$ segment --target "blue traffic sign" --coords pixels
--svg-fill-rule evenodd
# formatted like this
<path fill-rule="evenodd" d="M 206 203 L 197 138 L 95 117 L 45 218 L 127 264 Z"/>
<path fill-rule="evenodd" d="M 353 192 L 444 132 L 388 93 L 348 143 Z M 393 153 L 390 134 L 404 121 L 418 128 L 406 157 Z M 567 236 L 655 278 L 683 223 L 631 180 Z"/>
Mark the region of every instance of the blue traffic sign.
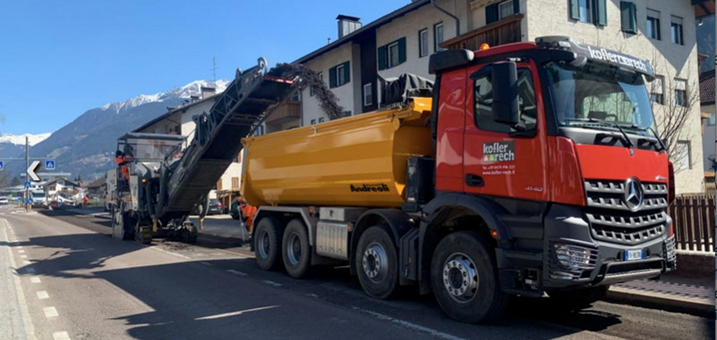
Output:
<path fill-rule="evenodd" d="M 34 201 L 32 197 L 31 197 L 27 199 L 26 202 L 28 204 L 33 204 Z"/>
<path fill-rule="evenodd" d="M 4 170 L 4 162 L 2 161 L 0 161 L 0 171 Z"/>
<path fill-rule="evenodd" d="M 17 200 L 17 202 L 21 203 L 22 201 L 22 197 L 18 197 Z"/>
<path fill-rule="evenodd" d="M 25 181 L 24 183 L 24 187 L 27 188 L 29 188 L 31 186 L 31 182 L 29 181 Z"/>
<path fill-rule="evenodd" d="M 45 163 L 45 169 L 48 170 L 55 170 L 55 161 L 53 160 L 46 160 Z"/>

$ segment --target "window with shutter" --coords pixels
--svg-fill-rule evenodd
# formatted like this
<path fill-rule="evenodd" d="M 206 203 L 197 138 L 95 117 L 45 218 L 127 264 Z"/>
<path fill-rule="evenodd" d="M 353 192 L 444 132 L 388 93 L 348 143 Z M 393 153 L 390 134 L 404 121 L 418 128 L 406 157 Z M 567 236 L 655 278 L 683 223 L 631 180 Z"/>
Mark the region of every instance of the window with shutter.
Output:
<path fill-rule="evenodd" d="M 379 70 L 383 70 L 388 68 L 387 58 L 388 60 L 387 46 L 382 46 L 378 48 L 378 66 Z"/>
<path fill-rule="evenodd" d="M 621 28 L 623 32 L 635 34 L 637 33 L 636 14 L 636 7 L 634 3 L 630 2 L 621 1 L 620 5 L 621 11 Z"/>
<path fill-rule="evenodd" d="M 607 19 L 606 0 L 594 0 L 595 18 L 594 24 L 598 25 L 599 26 L 607 26 Z"/>
<path fill-rule="evenodd" d="M 334 68 L 329 69 L 329 86 L 330 88 L 334 88 L 338 86 L 337 84 L 337 80 L 336 73 L 337 67 L 332 67 Z"/>

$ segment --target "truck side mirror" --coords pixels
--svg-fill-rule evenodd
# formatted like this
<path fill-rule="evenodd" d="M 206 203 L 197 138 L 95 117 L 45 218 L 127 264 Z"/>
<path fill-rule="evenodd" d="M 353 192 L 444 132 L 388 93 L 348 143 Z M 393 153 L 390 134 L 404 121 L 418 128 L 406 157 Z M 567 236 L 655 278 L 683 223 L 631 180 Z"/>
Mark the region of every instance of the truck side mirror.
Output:
<path fill-rule="evenodd" d="M 515 62 L 511 61 L 493 63 L 491 72 L 493 97 L 492 108 L 492 112 L 494 121 L 511 126 L 516 126 L 519 122 L 518 90 L 517 77 L 517 68 Z"/>

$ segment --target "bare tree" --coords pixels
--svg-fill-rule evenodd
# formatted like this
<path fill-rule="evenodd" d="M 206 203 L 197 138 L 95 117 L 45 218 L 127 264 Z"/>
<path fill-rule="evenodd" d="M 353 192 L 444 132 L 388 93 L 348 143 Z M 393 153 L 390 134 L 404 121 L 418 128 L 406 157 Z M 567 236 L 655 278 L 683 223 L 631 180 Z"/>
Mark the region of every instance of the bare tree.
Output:
<path fill-rule="evenodd" d="M 690 127 L 693 109 L 700 104 L 698 85 L 694 77 L 687 77 L 675 80 L 677 75 L 670 72 L 662 56 L 656 52 L 651 63 L 655 69 L 655 74 L 662 76 L 648 85 L 652 100 L 652 109 L 655 114 L 657 130 L 667 148 L 670 161 L 677 163 L 680 159 L 682 150 L 678 149 L 678 142 L 683 140 L 690 141 L 696 137 Z M 688 169 L 696 166 L 699 160 L 687 158 L 691 160 Z M 683 169 L 676 167 L 674 172 L 678 172 Z M 687 69 L 691 68 L 687 65 Z"/>

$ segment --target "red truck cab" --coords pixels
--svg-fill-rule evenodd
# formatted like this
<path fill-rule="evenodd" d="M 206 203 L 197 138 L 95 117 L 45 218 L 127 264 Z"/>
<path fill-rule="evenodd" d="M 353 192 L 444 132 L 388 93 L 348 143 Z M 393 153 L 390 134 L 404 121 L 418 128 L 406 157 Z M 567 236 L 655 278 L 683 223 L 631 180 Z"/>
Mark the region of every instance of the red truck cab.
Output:
<path fill-rule="evenodd" d="M 511 44 L 479 51 L 449 50 L 432 56 L 430 70 L 435 74 L 433 132 L 436 154 L 435 183 L 436 197 L 424 210 L 427 216 L 421 244 L 436 236 L 431 227 L 447 215 L 438 213 L 449 206 L 462 205 L 477 212 L 494 234 L 497 268 L 503 292 L 522 294 L 528 292 L 570 295 L 572 289 L 585 297 L 585 290 L 605 291 L 609 284 L 644 278 L 652 278 L 676 268 L 672 222 L 666 211 L 674 190 L 666 149 L 658 135 L 645 83 L 655 78 L 647 61 L 598 47 L 578 44 L 565 37 L 544 37 L 532 42 Z M 461 301 L 462 283 L 446 284 L 446 294 Z M 424 247 L 422 266 L 429 266 L 431 244 Z"/>

